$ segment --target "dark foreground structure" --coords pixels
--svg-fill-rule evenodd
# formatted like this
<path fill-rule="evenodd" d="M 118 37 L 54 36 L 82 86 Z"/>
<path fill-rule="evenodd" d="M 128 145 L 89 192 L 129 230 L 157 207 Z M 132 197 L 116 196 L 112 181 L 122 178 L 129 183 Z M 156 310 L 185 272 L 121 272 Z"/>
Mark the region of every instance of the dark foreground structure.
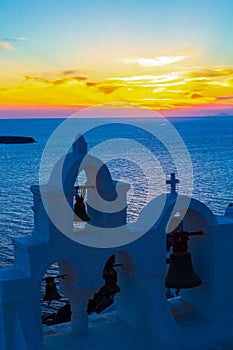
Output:
<path fill-rule="evenodd" d="M 32 143 L 36 142 L 32 137 L 18 136 L 0 136 L 0 144 L 17 144 Z"/>

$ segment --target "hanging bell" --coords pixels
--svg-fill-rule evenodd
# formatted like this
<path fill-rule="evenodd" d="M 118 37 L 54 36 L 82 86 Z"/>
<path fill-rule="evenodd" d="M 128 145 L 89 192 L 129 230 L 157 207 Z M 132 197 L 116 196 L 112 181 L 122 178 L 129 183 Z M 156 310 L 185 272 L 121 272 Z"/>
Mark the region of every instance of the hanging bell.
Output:
<path fill-rule="evenodd" d="M 120 292 L 121 290 L 119 286 L 117 284 L 117 271 L 112 267 L 103 272 L 103 277 L 105 280 L 105 285 L 103 286 L 103 290 L 105 295 L 112 295 Z"/>
<path fill-rule="evenodd" d="M 105 265 L 103 273 L 103 279 L 105 280 L 105 284 L 103 287 L 103 291 L 105 294 L 106 295 L 112 295 L 116 293 L 119 293 L 121 289 L 120 288 L 117 284 L 117 272 L 114 268 L 114 267 L 123 265 L 121 264 L 115 264 L 115 255 L 113 254 L 108 260 Z"/>
<path fill-rule="evenodd" d="M 74 221 L 79 221 L 79 222 L 83 221 L 85 222 L 90 221 L 90 219 L 86 212 L 86 210 L 83 197 L 76 194 L 75 199 L 76 201 L 74 207 Z"/>
<path fill-rule="evenodd" d="M 199 286 L 201 284 L 201 280 L 197 275 L 194 270 L 192 263 L 191 255 L 190 252 L 180 253 L 182 254 L 171 253 L 170 256 L 170 264 L 168 273 L 166 279 L 166 287 L 168 288 L 183 289 L 195 287 Z"/>
<path fill-rule="evenodd" d="M 201 279 L 197 275 L 194 270 L 192 263 L 191 255 L 188 251 L 188 247 L 187 243 L 189 238 L 188 237 L 188 232 L 177 232 L 173 234 L 173 251 L 170 255 L 169 262 L 170 263 L 168 273 L 166 277 L 166 287 L 168 288 L 183 289 L 195 287 L 199 286 L 201 283 Z"/>
<path fill-rule="evenodd" d="M 42 279 L 46 281 L 45 292 L 45 294 L 43 298 L 43 301 L 49 301 L 49 302 L 53 300 L 57 300 L 61 299 L 61 295 L 59 294 L 57 290 L 56 283 L 54 281 L 56 277 L 45 277 L 47 278 Z"/>
<path fill-rule="evenodd" d="M 93 312 L 98 313 L 98 314 L 105 310 L 108 307 L 114 303 L 114 298 L 115 294 L 120 292 L 121 290 L 119 286 L 117 284 L 117 271 L 113 268 L 117 266 L 122 266 L 122 264 L 115 264 L 115 255 L 112 255 L 108 260 L 106 264 L 105 265 L 103 273 L 103 278 L 105 279 L 105 283 L 103 287 L 102 286 L 98 292 L 94 294 L 94 298 L 89 300 L 88 304 L 87 313 L 90 314 Z"/>

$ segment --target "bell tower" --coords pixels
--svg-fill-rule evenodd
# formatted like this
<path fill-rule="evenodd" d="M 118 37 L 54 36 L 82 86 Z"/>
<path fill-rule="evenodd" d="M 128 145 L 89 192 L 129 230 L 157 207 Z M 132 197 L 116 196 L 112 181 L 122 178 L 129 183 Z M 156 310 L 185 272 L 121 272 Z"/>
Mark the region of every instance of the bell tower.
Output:
<path fill-rule="evenodd" d="M 103 347 L 134 350 L 138 348 L 147 349 L 182 349 L 183 338 L 187 349 L 197 340 L 203 343 L 217 338 L 215 327 L 232 335 L 232 328 L 227 328 L 225 323 L 232 321 L 233 307 L 232 296 L 233 288 L 228 282 L 232 275 L 228 257 L 231 253 L 233 242 L 233 219 L 229 216 L 216 218 L 209 208 L 199 201 L 177 194 L 175 178 L 171 179 L 172 193 L 159 196 L 146 205 L 135 224 L 127 224 L 127 198 L 128 184 L 113 180 L 108 167 L 99 159 L 88 154 L 86 141 L 82 135 L 78 135 L 70 152 L 64 155 L 55 165 L 47 184 L 39 186 L 32 186 L 34 219 L 34 228 L 30 236 L 14 239 L 15 255 L 15 263 L 13 267 L 0 270 L 0 350 L 38 350 L 57 349 L 58 344 L 65 349 L 73 350 L 79 348 L 96 350 Z M 191 237 L 189 245 L 195 269 L 202 280 L 201 286 L 181 293 L 185 302 L 192 304 L 195 310 L 185 318 L 180 315 L 176 316 L 166 297 L 165 281 L 166 273 L 166 231 L 175 209 L 180 212 L 187 211 L 183 220 L 185 231 L 203 230 L 204 237 Z M 71 321 L 68 326 L 60 325 L 52 335 L 44 335 L 41 318 L 41 282 L 45 271 L 53 262 L 58 262 L 60 273 L 65 278 L 61 280 L 61 290 L 64 296 L 69 298 L 71 310 Z M 74 222 L 74 200 L 76 193 L 75 183 L 79 173 L 84 170 L 88 181 L 77 185 L 86 187 L 87 195 L 84 200 L 85 210 L 90 220 L 83 222 L 79 228 Z M 99 296 L 108 294 L 113 287 L 115 292 L 115 312 L 90 325 L 92 314 Z M 195 337 L 196 332 L 201 335 L 204 328 L 209 339 Z M 50 298 L 51 289 L 56 293 L 51 279 L 47 297 Z M 156 216 L 156 211 L 163 203 L 161 214 Z M 146 230 L 144 224 L 151 221 Z M 63 333 L 64 326 L 68 333 Z"/>

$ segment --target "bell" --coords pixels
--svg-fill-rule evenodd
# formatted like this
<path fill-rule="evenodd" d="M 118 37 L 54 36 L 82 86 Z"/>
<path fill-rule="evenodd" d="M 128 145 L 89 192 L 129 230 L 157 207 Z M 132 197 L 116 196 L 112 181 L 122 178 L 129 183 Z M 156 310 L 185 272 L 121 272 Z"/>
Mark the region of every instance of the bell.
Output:
<path fill-rule="evenodd" d="M 168 288 L 183 289 L 195 287 L 199 286 L 201 284 L 201 280 L 197 275 L 194 270 L 192 263 L 191 255 L 190 252 L 186 251 L 187 252 L 179 253 L 172 253 L 170 254 L 170 258 L 169 260 L 170 264 L 168 272 L 166 279 L 166 287 Z"/>
<path fill-rule="evenodd" d="M 76 202 L 74 206 L 74 220 L 77 221 L 82 221 L 86 222 L 91 220 L 90 219 L 86 212 L 86 210 L 83 197 L 76 194 L 75 198 Z"/>
<path fill-rule="evenodd" d="M 121 292 L 120 291 L 120 287 L 117 284 L 117 271 L 113 268 L 115 267 L 123 265 L 121 264 L 115 264 L 115 255 L 113 254 L 108 260 L 105 265 L 103 273 L 103 279 L 105 280 L 105 284 L 102 289 L 105 295 L 110 295 Z"/>
<path fill-rule="evenodd" d="M 190 252 L 188 252 L 188 247 L 189 233 L 183 230 L 183 224 L 181 224 L 181 232 L 175 232 L 172 234 L 173 240 L 172 247 L 173 245 L 173 251 L 170 255 L 169 262 L 170 263 L 168 273 L 166 279 L 166 287 L 169 288 L 182 289 L 196 287 L 200 285 L 201 281 L 194 271 Z"/>
<path fill-rule="evenodd" d="M 100 288 L 98 292 L 94 294 L 94 298 L 93 299 L 89 299 L 87 311 L 88 314 L 93 313 L 91 312 L 99 313 L 106 309 L 108 307 L 113 304 L 115 294 L 120 292 L 121 290 L 119 286 L 117 284 L 117 271 L 113 268 L 118 266 L 122 266 L 122 264 L 115 264 L 115 255 L 112 255 L 108 260 L 104 267 L 103 276 L 105 282 L 104 286 Z"/>
<path fill-rule="evenodd" d="M 105 280 L 105 284 L 103 288 L 104 294 L 106 295 L 110 295 L 118 293 L 122 290 L 120 288 L 117 284 L 117 271 L 112 267 L 104 271 L 103 276 L 103 277 Z"/>
<path fill-rule="evenodd" d="M 43 301 L 49 301 L 49 302 L 53 300 L 57 300 L 61 299 L 61 295 L 59 294 L 57 290 L 56 283 L 55 284 L 54 279 L 57 277 L 45 277 L 47 278 L 42 279 L 46 281 L 45 292 L 45 294 L 43 298 Z"/>

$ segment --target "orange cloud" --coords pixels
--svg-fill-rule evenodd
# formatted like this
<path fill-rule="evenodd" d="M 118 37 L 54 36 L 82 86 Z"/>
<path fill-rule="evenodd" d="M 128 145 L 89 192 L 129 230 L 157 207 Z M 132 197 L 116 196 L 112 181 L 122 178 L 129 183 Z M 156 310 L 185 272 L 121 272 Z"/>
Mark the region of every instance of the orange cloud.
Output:
<path fill-rule="evenodd" d="M 221 100 L 219 101 L 224 100 L 233 100 L 233 96 L 218 96 L 217 95 L 216 100 Z"/>
<path fill-rule="evenodd" d="M 86 82 L 86 86 L 91 87 L 93 87 L 97 85 L 97 83 L 93 82 Z"/>
<path fill-rule="evenodd" d="M 209 78 L 225 76 L 232 76 L 233 74 L 233 69 L 231 68 L 226 69 L 224 68 L 220 68 L 216 69 L 201 69 L 197 71 L 193 72 L 190 72 L 189 75 L 192 78 L 204 79 Z"/>
<path fill-rule="evenodd" d="M 15 47 L 11 44 L 12 42 L 23 41 L 27 40 L 26 38 L 22 37 L 19 37 L 15 38 L 8 38 L 0 39 L 0 50 L 5 51 L 14 51 L 15 49 Z"/>
<path fill-rule="evenodd" d="M 87 79 L 87 77 L 81 76 L 77 76 L 68 78 L 58 79 L 48 79 L 41 77 L 27 76 L 23 76 L 24 80 L 29 81 L 31 80 L 32 81 L 43 83 L 54 86 L 65 84 L 74 81 L 80 82 L 88 80 Z"/>
<path fill-rule="evenodd" d="M 78 81 L 86 81 L 87 79 L 87 77 L 83 76 L 76 76 L 74 77 L 71 78 Z"/>
<path fill-rule="evenodd" d="M 191 95 L 191 98 L 194 99 L 202 98 L 203 96 L 201 94 L 195 93 Z"/>
<path fill-rule="evenodd" d="M 3 43 L 1 44 L 0 45 L 0 50 L 7 51 L 13 51 L 14 49 L 14 48 L 11 44 L 7 43 Z"/>
<path fill-rule="evenodd" d="M 111 94 L 115 91 L 121 87 L 117 86 L 113 86 L 107 85 L 102 85 L 104 86 L 100 86 L 99 85 L 98 90 L 106 94 Z"/>
<path fill-rule="evenodd" d="M 75 74 L 78 72 L 75 70 L 65 70 L 67 71 L 63 71 L 62 74 L 65 75 L 70 75 Z"/>

